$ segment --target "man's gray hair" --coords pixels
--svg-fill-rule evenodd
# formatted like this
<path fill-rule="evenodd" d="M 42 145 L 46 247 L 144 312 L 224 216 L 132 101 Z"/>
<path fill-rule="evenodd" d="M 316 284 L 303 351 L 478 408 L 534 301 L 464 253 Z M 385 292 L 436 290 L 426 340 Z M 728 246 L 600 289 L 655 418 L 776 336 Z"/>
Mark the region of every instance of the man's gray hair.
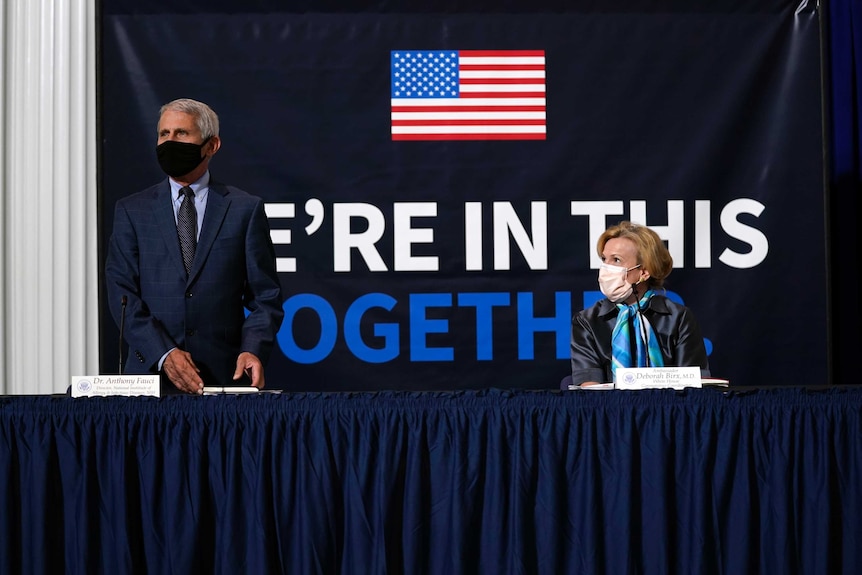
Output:
<path fill-rule="evenodd" d="M 218 117 L 214 111 L 207 105 L 203 103 L 192 99 L 183 98 L 171 101 L 161 107 L 159 114 L 159 119 L 167 110 L 185 113 L 194 117 L 204 140 L 208 139 L 219 134 L 219 122 Z"/>

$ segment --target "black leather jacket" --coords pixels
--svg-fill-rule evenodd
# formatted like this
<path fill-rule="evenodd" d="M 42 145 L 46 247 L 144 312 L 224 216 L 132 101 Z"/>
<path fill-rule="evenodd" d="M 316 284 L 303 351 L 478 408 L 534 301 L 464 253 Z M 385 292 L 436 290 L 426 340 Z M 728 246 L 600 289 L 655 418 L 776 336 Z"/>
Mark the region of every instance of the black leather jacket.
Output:
<path fill-rule="evenodd" d="M 572 383 L 576 385 L 589 381 L 600 382 L 611 382 L 611 339 L 619 309 L 608 299 L 604 299 L 575 315 L 572 320 L 571 351 Z M 657 336 L 666 367 L 675 366 L 700 366 L 703 377 L 710 377 L 708 361 L 701 331 L 693 314 L 688 308 L 670 300 L 664 296 L 657 294 L 651 297 L 643 314 L 649 321 Z"/>

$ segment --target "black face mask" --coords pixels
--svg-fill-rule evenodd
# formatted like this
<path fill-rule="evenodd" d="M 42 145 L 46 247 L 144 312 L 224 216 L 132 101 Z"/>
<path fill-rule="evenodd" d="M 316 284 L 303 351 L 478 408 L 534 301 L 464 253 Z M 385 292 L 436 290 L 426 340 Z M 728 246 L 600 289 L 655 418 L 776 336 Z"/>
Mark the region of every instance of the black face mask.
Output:
<path fill-rule="evenodd" d="M 163 171 L 168 175 L 175 178 L 185 175 L 191 172 L 202 162 L 204 158 L 201 154 L 205 141 L 201 144 L 188 143 L 168 140 L 157 146 L 156 151 L 159 164 Z"/>

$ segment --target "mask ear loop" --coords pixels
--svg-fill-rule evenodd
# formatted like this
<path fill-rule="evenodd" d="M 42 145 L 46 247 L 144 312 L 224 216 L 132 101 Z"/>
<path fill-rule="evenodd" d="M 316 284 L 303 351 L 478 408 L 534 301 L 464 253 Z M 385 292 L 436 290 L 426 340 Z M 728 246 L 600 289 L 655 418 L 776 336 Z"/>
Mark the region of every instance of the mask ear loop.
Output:
<path fill-rule="evenodd" d="M 638 294 L 637 286 L 641 284 L 644 281 L 642 277 L 640 277 L 636 283 L 632 284 L 632 290 L 636 297 L 638 313 L 642 312 L 641 311 L 641 307 Z M 630 269 L 634 269 L 638 268 L 642 264 L 637 264 L 639 265 Z M 641 269 L 641 275 L 644 273 Z"/>

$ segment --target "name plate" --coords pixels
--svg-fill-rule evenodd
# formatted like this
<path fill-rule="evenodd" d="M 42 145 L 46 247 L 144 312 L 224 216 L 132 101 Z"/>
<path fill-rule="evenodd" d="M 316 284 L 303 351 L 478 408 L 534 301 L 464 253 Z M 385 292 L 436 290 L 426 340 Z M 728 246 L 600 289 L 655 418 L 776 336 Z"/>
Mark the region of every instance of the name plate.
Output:
<path fill-rule="evenodd" d="M 160 397 L 160 375 L 97 375 L 93 376 L 72 376 L 71 393 L 72 397 L 115 396 L 151 396 Z"/>
<path fill-rule="evenodd" d="M 616 389 L 624 389 L 631 390 L 665 388 L 677 389 L 702 387 L 700 367 L 653 367 L 651 368 L 618 368 L 616 372 L 616 380 L 615 385 Z"/>

